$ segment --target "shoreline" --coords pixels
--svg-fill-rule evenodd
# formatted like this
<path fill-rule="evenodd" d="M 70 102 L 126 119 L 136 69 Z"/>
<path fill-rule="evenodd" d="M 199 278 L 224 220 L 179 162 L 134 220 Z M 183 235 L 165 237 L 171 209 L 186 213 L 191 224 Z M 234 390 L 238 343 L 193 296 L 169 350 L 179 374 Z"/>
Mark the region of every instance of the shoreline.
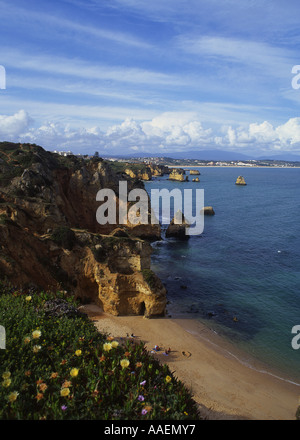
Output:
<path fill-rule="evenodd" d="M 300 385 L 291 382 L 264 368 L 258 362 L 253 365 L 247 365 L 241 360 L 237 349 L 204 324 L 194 319 L 182 318 L 169 318 L 165 317 L 147 319 L 142 316 L 114 316 L 106 314 L 98 307 L 94 305 L 86 305 L 81 308 L 91 319 L 98 330 L 110 334 L 116 338 L 126 338 L 133 334 L 135 340 L 144 342 L 148 351 L 152 352 L 154 357 L 163 363 L 167 363 L 176 377 L 192 390 L 194 400 L 198 403 L 201 413 L 205 419 L 214 420 L 239 420 L 243 419 L 256 420 L 294 420 L 300 394 Z M 156 344 L 162 349 L 158 352 L 152 351 Z M 163 353 L 168 348 L 172 348 L 168 356 Z"/>
<path fill-rule="evenodd" d="M 190 169 L 199 168 L 232 168 L 247 169 L 251 168 L 272 169 L 299 169 L 300 167 L 300 166 L 242 166 L 228 165 L 224 166 L 218 165 L 176 165 L 166 164 L 165 166 L 169 168 L 186 168 Z"/>

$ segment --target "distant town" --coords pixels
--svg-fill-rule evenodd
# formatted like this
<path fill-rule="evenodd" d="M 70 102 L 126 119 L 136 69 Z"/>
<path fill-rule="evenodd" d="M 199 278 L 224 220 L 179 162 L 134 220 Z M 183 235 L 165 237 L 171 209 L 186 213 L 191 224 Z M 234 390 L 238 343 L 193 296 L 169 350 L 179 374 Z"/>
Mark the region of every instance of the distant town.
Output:
<path fill-rule="evenodd" d="M 249 160 L 224 160 L 220 161 L 214 160 L 184 159 L 178 159 L 166 157 L 136 157 L 114 156 L 112 157 L 105 157 L 105 160 L 114 162 L 135 163 L 139 163 L 161 165 L 172 167 L 204 167 L 208 166 L 213 167 L 213 166 L 222 167 L 271 167 L 288 168 L 293 167 L 297 168 L 300 167 L 300 161 L 269 160 L 265 159 L 261 160 L 257 159 Z M 53 152 L 64 156 L 73 155 L 72 151 L 58 151 L 56 150 Z M 88 158 L 92 156 L 100 157 L 102 155 L 95 151 L 94 155 L 83 155 L 78 154 L 76 155 Z"/>

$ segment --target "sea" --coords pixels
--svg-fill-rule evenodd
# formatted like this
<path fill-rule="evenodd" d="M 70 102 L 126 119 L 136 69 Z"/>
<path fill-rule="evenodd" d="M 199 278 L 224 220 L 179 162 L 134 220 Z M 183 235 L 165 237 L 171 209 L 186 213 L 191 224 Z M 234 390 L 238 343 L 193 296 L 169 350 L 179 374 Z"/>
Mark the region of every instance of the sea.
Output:
<path fill-rule="evenodd" d="M 145 188 L 151 197 L 151 189 L 191 189 L 195 198 L 197 189 L 204 189 L 204 205 L 213 207 L 216 215 L 204 217 L 204 228 L 202 233 L 190 236 L 188 240 L 166 238 L 167 219 L 160 217 L 162 225 L 162 240 L 153 243 L 152 268 L 166 286 L 168 303 L 167 314 L 173 318 L 192 319 L 202 323 L 238 350 L 240 361 L 253 368 L 259 363 L 263 371 L 300 386 L 300 340 L 293 348 L 291 340 L 297 341 L 297 333 L 292 333 L 294 327 L 300 325 L 300 168 L 250 167 L 207 167 L 191 167 L 200 171 L 200 176 L 189 175 L 188 182 L 170 181 L 166 175 L 145 183 Z M 246 186 L 234 185 L 239 174 L 245 178 Z M 194 177 L 199 177 L 200 182 L 191 182 Z"/>

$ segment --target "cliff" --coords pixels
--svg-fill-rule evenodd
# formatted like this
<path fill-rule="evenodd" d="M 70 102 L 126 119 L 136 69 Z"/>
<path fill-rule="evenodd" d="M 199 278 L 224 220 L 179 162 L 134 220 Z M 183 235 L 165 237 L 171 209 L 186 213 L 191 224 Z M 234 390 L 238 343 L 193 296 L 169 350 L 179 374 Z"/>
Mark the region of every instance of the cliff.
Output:
<path fill-rule="evenodd" d="M 113 188 L 118 198 L 119 190 L 119 177 L 103 159 L 84 160 L 73 156 L 64 158 L 44 150 L 36 145 L 23 144 L 0 143 L 0 274 L 15 286 L 26 288 L 32 285 L 42 289 L 62 289 L 83 300 L 93 301 L 100 305 L 106 312 L 114 314 L 133 314 L 160 315 L 164 313 L 166 301 L 166 290 L 154 273 L 150 284 L 144 276 L 144 271 L 150 271 L 152 249 L 150 243 L 140 238 L 157 238 L 160 234 L 160 227 L 149 225 L 121 225 L 100 225 L 96 219 L 96 212 L 100 203 L 96 201 L 96 195 L 100 188 Z M 128 190 L 132 189 L 136 185 L 144 186 L 141 182 L 133 182 L 128 177 Z"/>
<path fill-rule="evenodd" d="M 152 177 L 161 176 L 165 174 L 169 174 L 169 168 L 165 166 L 156 164 L 141 162 L 120 162 L 116 161 L 114 162 L 108 162 L 113 170 L 118 174 L 125 174 L 132 179 L 137 180 L 143 180 L 147 181 L 152 180 Z"/>

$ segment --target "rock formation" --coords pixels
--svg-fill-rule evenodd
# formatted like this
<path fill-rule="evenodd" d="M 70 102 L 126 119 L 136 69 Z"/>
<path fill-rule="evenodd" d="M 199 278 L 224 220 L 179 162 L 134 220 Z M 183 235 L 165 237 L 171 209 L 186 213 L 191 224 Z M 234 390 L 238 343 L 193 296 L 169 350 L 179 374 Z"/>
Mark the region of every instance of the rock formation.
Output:
<path fill-rule="evenodd" d="M 203 213 L 205 215 L 215 215 L 215 212 L 212 206 L 207 206 L 201 209 L 201 213 Z"/>
<path fill-rule="evenodd" d="M 192 182 L 200 182 L 200 180 L 198 177 L 194 179 L 192 179 Z"/>
<path fill-rule="evenodd" d="M 177 168 L 179 169 L 174 168 L 169 175 L 169 180 L 174 180 L 184 182 L 184 181 L 188 181 L 188 176 L 185 176 L 185 172 L 183 169 Z"/>
<path fill-rule="evenodd" d="M 247 185 L 243 176 L 238 176 L 238 177 L 235 183 L 237 185 L 245 185 L 243 186 Z"/>
<path fill-rule="evenodd" d="M 200 175 L 200 172 L 197 170 L 192 170 L 194 169 L 190 170 L 190 175 Z"/>
<path fill-rule="evenodd" d="M 182 240 L 186 240 L 190 237 L 186 232 L 186 228 L 190 226 L 188 222 L 185 218 L 181 211 L 178 211 L 175 215 L 171 222 L 166 231 L 166 238 L 174 237 Z"/>
<path fill-rule="evenodd" d="M 144 167 L 146 168 L 142 168 L 139 170 L 134 170 L 130 168 L 126 168 L 124 171 L 127 175 L 134 179 L 138 179 L 148 181 L 152 179 L 152 173 L 150 168 L 148 167 Z"/>
<path fill-rule="evenodd" d="M 151 256 L 152 248 L 149 242 L 138 237 L 140 234 L 145 238 L 160 235 L 160 225 L 143 225 L 138 229 L 139 225 L 100 225 L 96 219 L 96 211 L 99 205 L 95 197 L 100 188 L 112 188 L 118 196 L 119 186 L 119 177 L 112 170 L 108 164 L 101 159 L 86 160 L 75 157 L 62 158 L 35 145 L 0 143 L 0 275 L 17 287 L 27 288 L 31 286 L 49 290 L 63 289 L 78 298 L 94 302 L 101 306 L 105 312 L 113 314 L 144 314 L 148 316 L 165 314 L 166 290 L 160 281 L 151 270 Z M 133 188 L 133 182 L 128 178 L 128 189 Z M 151 283 L 146 275 L 151 272 Z"/>

